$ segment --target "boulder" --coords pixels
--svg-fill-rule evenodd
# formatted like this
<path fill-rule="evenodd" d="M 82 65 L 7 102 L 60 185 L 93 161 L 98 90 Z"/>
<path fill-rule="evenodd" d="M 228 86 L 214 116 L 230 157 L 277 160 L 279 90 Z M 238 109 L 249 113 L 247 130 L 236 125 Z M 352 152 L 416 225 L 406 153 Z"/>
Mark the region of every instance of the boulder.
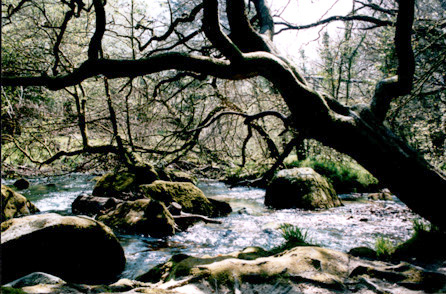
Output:
<path fill-rule="evenodd" d="M 39 212 L 39 209 L 22 195 L 3 185 L 1 185 L 1 205 L 2 211 L 1 220 L 4 221 L 8 219 L 25 215 L 33 214 L 34 213 Z"/>
<path fill-rule="evenodd" d="M 342 205 L 341 202 L 331 184 L 320 175 L 310 168 L 294 168 L 279 171 L 267 188 L 265 198 L 265 205 L 278 209 L 295 208 L 299 208 L 311 210 L 318 209 L 324 209 Z"/>
<path fill-rule="evenodd" d="M 369 193 L 367 196 L 368 199 L 371 200 L 384 200 L 389 201 L 393 200 L 392 195 L 390 192 L 382 191 L 381 192 L 375 193 Z"/>
<path fill-rule="evenodd" d="M 87 217 L 63 216 L 53 213 L 48 213 L 11 219 L 1 224 L 2 269 L 2 282 L 5 283 L 38 271 L 56 275 L 68 282 L 83 283 L 96 283 L 113 281 L 124 268 L 125 264 L 125 257 L 122 247 L 110 228 L 99 222 Z"/>
<path fill-rule="evenodd" d="M 171 181 L 176 182 L 187 182 L 191 183 L 195 185 L 197 184 L 197 179 L 189 174 L 185 172 L 173 170 L 167 171 Z"/>
<path fill-rule="evenodd" d="M 183 212 L 207 216 L 208 217 L 217 217 L 227 215 L 232 211 L 231 207 L 227 203 L 220 201 L 207 198 L 200 189 L 191 183 L 187 182 L 172 182 L 157 180 L 151 184 L 140 186 L 141 193 L 146 197 L 162 202 L 168 207 L 173 202 L 180 204 Z"/>
<path fill-rule="evenodd" d="M 126 201 L 120 204 L 113 210 L 105 214 L 98 217 L 99 220 L 112 227 L 124 233 L 139 234 L 149 235 L 153 237 L 161 237 L 175 234 L 175 222 L 172 216 L 163 203 L 152 199 L 140 199 L 133 201 Z"/>
<path fill-rule="evenodd" d="M 14 182 L 14 187 L 15 187 L 19 190 L 23 190 L 29 188 L 30 183 L 25 179 L 21 178 Z"/>
<path fill-rule="evenodd" d="M 113 197 L 100 197 L 88 195 L 80 195 L 73 201 L 72 206 L 72 214 L 79 214 L 91 216 L 95 216 L 104 212 L 111 209 L 115 208 L 118 204 L 124 201 L 117 199 Z"/>
<path fill-rule="evenodd" d="M 45 284 L 49 285 L 62 284 L 66 282 L 56 276 L 41 272 L 34 272 L 11 282 L 3 286 L 6 287 L 15 288 L 19 288 L 33 286 L 40 284 Z"/>
<path fill-rule="evenodd" d="M 148 282 L 157 282 L 161 280 L 163 284 L 157 283 L 158 287 L 171 289 L 183 293 L 327 293 L 423 293 L 442 292 L 446 285 L 446 276 L 440 273 L 426 271 L 421 268 L 405 263 L 396 265 L 377 261 L 363 260 L 344 253 L 329 249 L 318 247 L 296 247 L 272 256 L 266 256 L 261 250 L 258 255 L 248 259 L 242 259 L 240 252 L 212 257 L 197 258 L 182 254 L 174 256 L 165 263 L 155 267 L 145 274 L 138 277 L 137 280 Z M 420 292 L 414 292 L 410 290 L 420 290 Z"/>
<path fill-rule="evenodd" d="M 116 172 L 106 174 L 97 181 L 92 193 L 94 196 L 107 197 L 114 197 L 126 200 L 135 200 L 135 198 L 131 199 L 128 199 L 129 194 L 133 194 L 139 192 L 139 186 L 143 184 L 149 184 L 158 179 L 158 175 L 154 168 L 150 166 L 136 168 L 130 171 L 126 169 Z"/>

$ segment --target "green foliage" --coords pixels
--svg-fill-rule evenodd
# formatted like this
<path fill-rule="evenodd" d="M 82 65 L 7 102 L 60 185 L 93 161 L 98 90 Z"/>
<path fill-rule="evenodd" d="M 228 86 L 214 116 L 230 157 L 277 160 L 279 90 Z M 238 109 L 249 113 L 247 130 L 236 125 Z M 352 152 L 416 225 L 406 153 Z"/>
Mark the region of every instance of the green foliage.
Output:
<path fill-rule="evenodd" d="M 375 250 L 379 259 L 388 260 L 394 252 L 395 250 L 395 245 L 388 239 L 381 236 L 376 239 L 375 244 Z"/>
<path fill-rule="evenodd" d="M 302 161 L 293 161 L 287 166 L 296 167 L 310 167 L 323 176 L 332 184 L 337 193 L 360 192 L 369 192 L 377 189 L 378 180 L 362 167 L 356 163 L 345 161 L 334 161 L 318 157 L 310 157 Z"/>
<path fill-rule="evenodd" d="M 309 241 L 308 232 L 309 231 L 300 229 L 298 226 L 292 225 L 288 223 L 284 223 L 279 226 L 280 230 L 283 238 L 285 239 L 287 243 L 292 243 L 297 245 L 295 246 L 302 246 L 309 245 Z"/>
<path fill-rule="evenodd" d="M 277 254 L 289 249 L 299 246 L 318 246 L 317 244 L 313 244 L 310 238 L 307 230 L 303 230 L 297 226 L 287 223 L 282 223 L 278 228 L 280 231 L 282 236 L 285 240 L 285 243 L 279 246 L 274 248 L 269 251 L 269 255 Z"/>
<path fill-rule="evenodd" d="M 0 293 L 7 294 L 22 294 L 27 293 L 25 292 L 21 289 L 14 288 L 8 287 L 1 287 L 1 289 Z"/>

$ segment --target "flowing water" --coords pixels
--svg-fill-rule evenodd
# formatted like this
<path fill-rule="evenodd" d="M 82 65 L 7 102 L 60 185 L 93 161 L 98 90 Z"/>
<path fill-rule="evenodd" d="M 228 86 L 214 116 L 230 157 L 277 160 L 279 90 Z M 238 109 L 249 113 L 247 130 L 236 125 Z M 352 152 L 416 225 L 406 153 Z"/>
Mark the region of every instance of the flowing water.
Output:
<path fill-rule="evenodd" d="M 156 265 L 165 261 L 174 254 L 183 253 L 198 256 L 223 254 L 243 249 L 248 246 L 259 246 L 268 250 L 285 242 L 277 228 L 283 222 L 296 225 L 308 232 L 311 242 L 326 247 L 346 252 L 353 247 L 366 246 L 373 248 L 377 237 L 382 236 L 397 244 L 411 237 L 412 231 L 412 220 L 417 217 L 402 203 L 396 198 L 392 201 L 367 201 L 363 199 L 358 201 L 343 201 L 344 206 L 316 212 L 304 211 L 299 209 L 273 210 L 266 208 L 263 204 L 265 190 L 244 187 L 230 188 L 220 182 L 202 180 L 198 185 L 207 196 L 219 200 L 227 201 L 234 211 L 228 216 L 220 218 L 221 224 L 210 224 L 198 223 L 186 231 L 164 239 L 158 239 L 135 235 L 118 235 L 125 252 L 127 260 L 126 268 L 121 276 L 125 278 L 134 278 Z M 80 174 L 46 178 L 30 179 L 31 187 L 21 193 L 34 203 L 42 212 L 57 212 L 63 214 L 71 214 L 71 204 L 77 196 L 83 193 L 91 193 L 94 185 L 93 176 Z M 341 199 L 346 199 L 352 195 L 340 195 Z M 13 182 L 1 180 L 5 185 Z"/>

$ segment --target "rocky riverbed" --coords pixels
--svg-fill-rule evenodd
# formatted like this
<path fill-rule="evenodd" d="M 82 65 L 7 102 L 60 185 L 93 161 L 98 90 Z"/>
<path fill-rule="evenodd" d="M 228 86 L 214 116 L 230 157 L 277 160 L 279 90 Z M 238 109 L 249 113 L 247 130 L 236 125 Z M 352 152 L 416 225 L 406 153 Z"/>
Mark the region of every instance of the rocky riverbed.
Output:
<path fill-rule="evenodd" d="M 263 205 L 265 190 L 240 187 L 231 189 L 220 182 L 201 180 L 198 185 L 207 197 L 229 202 L 234 212 L 225 217 L 217 218 L 222 224 L 199 223 L 176 235 L 159 239 L 138 235 L 116 235 L 125 251 L 126 265 L 119 278 L 126 279 L 113 286 L 107 285 L 116 291 L 135 291 L 142 286 L 146 294 L 151 289 L 178 289 L 193 284 L 206 293 L 212 289 L 212 281 L 200 274 L 183 277 L 191 280 L 186 283 L 167 286 L 170 281 L 165 280 L 162 287 L 133 281 L 135 278 L 147 272 L 156 265 L 167 262 L 176 254 L 199 257 L 208 256 L 239 256 L 234 252 L 240 252 L 249 247 L 256 246 L 269 250 L 282 244 L 284 240 L 277 228 L 280 224 L 287 223 L 297 226 L 307 231 L 312 243 L 317 244 L 344 258 L 354 258 L 346 254 L 351 248 L 361 246 L 374 247 L 377 237 L 385 237 L 395 244 L 407 240 L 413 233 L 413 220 L 418 218 L 405 205 L 396 199 L 382 201 L 369 200 L 367 196 L 358 194 L 340 195 L 344 206 L 313 212 L 297 209 L 271 210 Z M 380 286 L 369 279 L 378 277 L 369 274 L 371 270 L 366 273 L 369 278 L 359 279 L 364 274 L 357 274 L 353 278 L 343 273 L 342 283 L 345 287 L 333 289 L 329 287 L 319 287 L 317 282 L 295 282 L 304 279 L 300 274 L 293 273 L 292 284 L 278 282 L 288 275 L 273 273 L 274 278 L 267 283 L 260 283 L 259 287 L 254 287 L 244 278 L 230 279 L 230 283 L 226 284 L 216 279 L 220 293 L 255 293 L 262 289 L 274 293 L 308 293 L 313 288 L 322 291 L 316 293 L 346 293 L 352 289 L 359 293 L 377 293 L 383 289 L 393 289 L 390 293 L 409 293 L 397 289 L 406 289 L 403 284 L 395 286 L 387 285 Z M 69 176 L 31 180 L 30 188 L 22 192 L 43 212 L 55 212 L 65 215 L 71 215 L 71 204 L 79 194 L 90 193 L 93 187 L 92 176 L 84 175 L 71 175 Z M 390 264 L 372 264 L 379 271 L 395 271 Z M 79 293 L 102 292 L 104 288 L 85 287 Z M 435 273 L 441 274 L 442 263 L 433 268 Z M 59 283 L 57 287 L 71 289 L 70 284 Z M 270 258 L 273 265 L 275 257 L 256 256 L 263 258 Z M 350 278 L 356 286 L 349 287 Z M 316 260 L 312 267 L 318 268 Z M 408 279 L 400 277 L 400 282 Z M 245 278 L 246 273 L 240 273 Z"/>

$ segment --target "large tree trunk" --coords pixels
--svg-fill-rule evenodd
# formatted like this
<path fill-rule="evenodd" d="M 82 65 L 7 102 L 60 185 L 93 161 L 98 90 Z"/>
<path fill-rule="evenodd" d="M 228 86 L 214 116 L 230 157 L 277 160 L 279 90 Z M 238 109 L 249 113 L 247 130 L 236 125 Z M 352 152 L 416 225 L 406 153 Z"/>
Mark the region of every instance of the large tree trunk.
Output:
<path fill-rule="evenodd" d="M 415 151 L 397 137 L 372 116 L 368 109 L 363 109 L 354 119 L 352 123 L 338 128 L 335 123 L 317 136 L 318 140 L 352 157 L 367 169 L 385 185 L 403 202 L 415 212 L 446 231 L 446 213 L 443 203 L 446 198 L 446 177 L 431 165 Z"/>

